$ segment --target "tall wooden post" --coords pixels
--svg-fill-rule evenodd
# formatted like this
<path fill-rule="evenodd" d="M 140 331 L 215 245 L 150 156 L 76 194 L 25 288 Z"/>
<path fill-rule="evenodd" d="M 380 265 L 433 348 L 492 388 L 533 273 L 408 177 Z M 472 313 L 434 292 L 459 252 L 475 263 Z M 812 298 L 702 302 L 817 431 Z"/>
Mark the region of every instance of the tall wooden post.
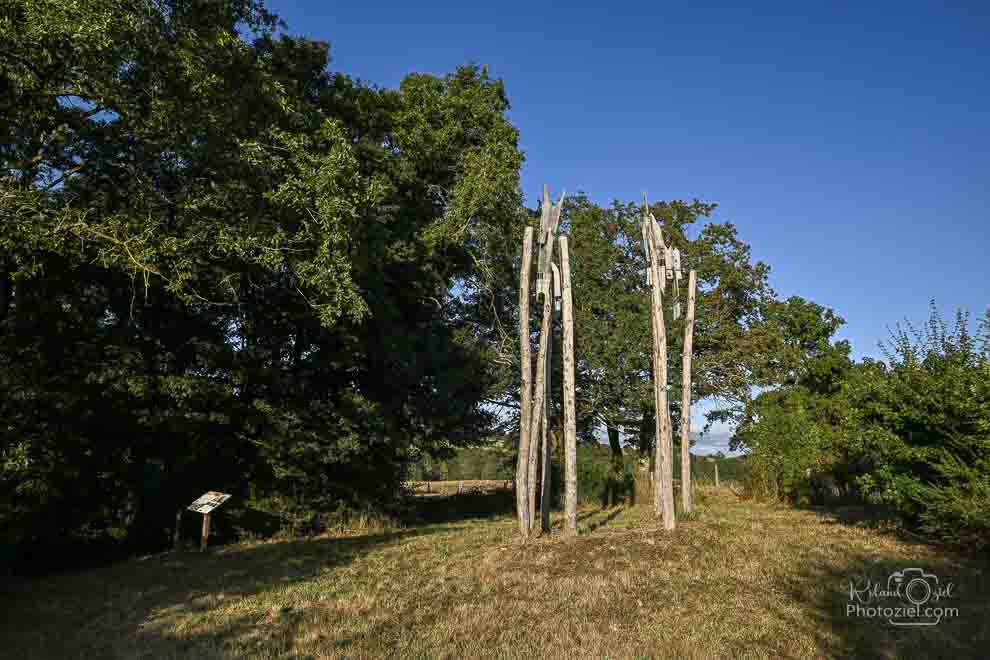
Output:
<path fill-rule="evenodd" d="M 201 541 L 200 548 L 201 552 L 205 552 L 207 548 L 208 537 L 210 532 L 210 518 L 211 514 L 208 512 L 203 514 L 201 534 Z"/>
<path fill-rule="evenodd" d="M 543 296 L 543 310 L 537 366 L 530 424 L 530 441 L 535 450 L 542 431 L 544 422 L 547 418 L 546 409 L 548 403 L 547 388 L 550 342 L 550 336 L 552 332 L 552 318 L 553 300 L 551 267 L 554 242 L 551 238 L 555 233 L 561 207 L 550 204 L 548 187 L 544 186 L 543 211 L 541 219 L 540 258 L 540 287 L 536 297 Z M 538 451 L 531 451 L 529 455 L 529 514 L 528 519 L 531 531 L 535 525 L 535 501 Z"/>
<path fill-rule="evenodd" d="M 685 513 L 692 511 L 690 448 L 691 371 L 695 306 L 696 270 L 689 270 L 687 314 L 685 323 L 682 362 L 682 387 L 680 437 L 681 447 L 681 474 L 682 508 Z"/>
<path fill-rule="evenodd" d="M 675 524 L 672 471 L 672 439 L 667 392 L 667 351 L 661 289 L 666 276 L 659 266 L 659 256 L 664 247 L 658 239 L 655 223 L 644 205 L 643 229 L 645 250 L 647 254 L 652 286 L 652 308 L 651 312 L 654 340 L 654 385 L 656 412 L 655 431 L 655 507 L 662 526 L 667 530 L 674 530 Z"/>
<path fill-rule="evenodd" d="M 551 322 L 551 336 L 548 342 L 546 373 L 547 373 L 545 399 L 544 406 L 542 472 L 541 499 L 541 530 L 549 533 L 551 526 L 550 514 L 551 510 L 552 481 L 551 458 L 551 435 L 549 431 L 549 421 L 552 410 L 552 392 L 551 385 L 553 345 L 552 330 L 560 316 L 560 304 L 561 276 L 556 264 L 550 263 L 553 279 L 552 295 L 554 303 Z M 556 240 L 552 235 L 549 240 Z"/>
<path fill-rule="evenodd" d="M 719 480 L 718 463 L 716 458 L 715 467 L 715 484 L 716 488 L 719 488 L 720 484 L 719 485 Z"/>
<path fill-rule="evenodd" d="M 552 311 L 551 321 L 546 330 L 548 335 L 545 370 L 546 376 L 544 405 L 541 435 L 542 442 L 541 463 L 541 498 L 540 509 L 541 531 L 550 532 L 551 484 L 551 468 L 549 422 L 551 412 L 552 394 L 551 387 L 553 343 L 552 339 L 553 317 L 557 315 Z M 547 295 L 552 299 L 551 287 L 547 285 Z M 548 279 L 552 273 L 547 272 Z"/>
<path fill-rule="evenodd" d="M 531 485 L 528 479 L 528 471 L 530 448 L 530 427 L 532 388 L 529 313 L 529 298 L 533 234 L 533 227 L 527 227 L 524 233 L 522 258 L 520 270 L 519 300 L 520 376 L 521 387 L 520 398 L 520 430 L 516 476 L 516 503 L 518 520 L 521 533 L 527 536 L 530 529 L 528 495 Z"/>
<path fill-rule="evenodd" d="M 550 457 L 550 428 L 552 332 L 555 319 L 555 304 L 559 310 L 560 288 L 560 274 L 553 262 L 553 253 L 563 200 L 555 205 L 550 202 L 548 186 L 544 186 L 542 210 L 537 239 L 537 300 L 544 299 L 534 383 L 530 383 L 529 286 L 529 272 L 532 256 L 533 230 L 528 228 L 524 237 L 524 247 L 520 278 L 520 293 L 521 392 L 520 441 L 516 477 L 516 502 L 519 527 L 523 536 L 531 536 L 536 524 L 537 461 L 542 463 L 541 529 L 550 531 L 551 464 Z"/>
<path fill-rule="evenodd" d="M 565 477 L 565 510 L 564 531 L 566 535 L 577 535 L 576 517 L 577 497 L 575 381 L 574 340 L 572 294 L 567 237 L 559 238 L 560 250 L 562 289 L 562 355 Z"/>

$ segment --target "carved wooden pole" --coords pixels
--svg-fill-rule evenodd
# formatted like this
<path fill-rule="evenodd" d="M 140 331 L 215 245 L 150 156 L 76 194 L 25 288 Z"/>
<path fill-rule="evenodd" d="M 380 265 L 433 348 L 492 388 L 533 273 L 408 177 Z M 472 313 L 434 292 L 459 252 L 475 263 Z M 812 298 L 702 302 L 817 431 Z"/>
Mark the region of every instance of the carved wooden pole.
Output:
<path fill-rule="evenodd" d="M 552 333 L 553 309 L 552 270 L 553 250 L 563 199 L 555 206 L 549 201 L 549 188 L 545 186 L 543 202 L 544 213 L 541 217 L 541 231 L 539 272 L 542 276 L 538 281 L 539 289 L 536 296 L 542 295 L 544 303 L 538 357 L 530 426 L 530 439 L 534 449 L 543 427 L 544 421 L 549 422 L 548 408 L 549 400 L 548 392 L 550 337 Z M 535 524 L 535 494 L 537 451 L 531 451 L 529 457 L 529 521 L 531 531 Z"/>
<path fill-rule="evenodd" d="M 538 461 L 540 454 L 543 425 L 546 409 L 546 358 L 550 337 L 549 327 L 552 320 L 552 303 L 547 287 L 550 276 L 548 265 L 552 257 L 552 243 L 547 240 L 552 228 L 552 206 L 549 200 L 548 186 L 544 186 L 541 220 L 537 243 L 539 252 L 537 272 L 537 301 L 542 295 L 544 304 L 540 328 L 540 337 L 530 423 L 530 433 L 531 451 L 529 455 L 528 480 L 530 486 L 528 494 L 528 519 L 530 532 L 534 529 L 536 522 L 536 490 Z"/>
<path fill-rule="evenodd" d="M 537 300 L 543 297 L 543 310 L 534 382 L 530 382 L 531 359 L 529 325 L 529 276 L 532 257 L 533 228 L 526 228 L 520 278 L 520 293 L 521 395 L 520 438 L 516 476 L 516 502 L 519 528 L 523 536 L 530 536 L 536 525 L 537 462 L 542 464 L 541 530 L 550 530 L 550 418 L 552 335 L 556 309 L 560 309 L 560 274 L 552 259 L 564 196 L 556 206 L 550 202 L 548 186 L 544 186 L 542 210 L 537 239 Z"/>
<path fill-rule="evenodd" d="M 520 530 L 523 535 L 528 535 L 530 524 L 528 516 L 528 493 L 531 485 L 528 479 L 528 469 L 530 449 L 530 424 L 532 391 L 531 374 L 531 361 L 529 315 L 529 297 L 533 235 L 533 227 L 527 227 L 524 233 L 522 258 L 520 270 L 519 301 L 519 321 L 521 387 L 520 398 L 520 432 L 518 450 L 518 461 L 516 473 L 516 500 L 517 514 Z"/>
<path fill-rule="evenodd" d="M 695 307 L 696 270 L 689 270 L 687 311 L 682 359 L 682 387 L 680 437 L 681 445 L 681 473 L 682 507 L 684 512 L 691 512 L 692 506 L 690 448 L 691 371 Z"/>
<path fill-rule="evenodd" d="M 549 419 L 551 412 L 552 394 L 551 385 L 553 344 L 552 337 L 552 331 L 555 321 L 559 318 L 561 279 L 560 272 L 556 265 L 551 262 L 550 266 L 553 278 L 552 294 L 554 303 L 550 327 L 548 331 L 551 335 L 548 342 L 546 373 L 546 391 L 544 405 L 542 469 L 541 500 L 541 531 L 549 532 L 551 523 L 550 519 L 551 499 L 551 439 L 549 431 Z M 554 241 L 556 237 L 552 236 L 548 240 Z M 547 290 L 551 290 L 548 285 Z"/>
<path fill-rule="evenodd" d="M 540 531 L 550 531 L 550 497 L 551 493 L 550 476 L 550 446 L 549 421 L 551 413 L 552 393 L 551 389 L 552 371 L 553 336 L 552 337 L 553 320 L 556 315 L 551 306 L 551 317 L 549 325 L 543 330 L 548 334 L 547 343 L 544 389 L 543 413 L 541 433 L 541 459 L 540 472 L 541 486 L 540 509 Z M 550 270 L 545 273 L 548 280 L 546 287 L 546 295 L 552 302 L 552 285 L 553 275 Z M 554 239 L 549 236 L 548 241 Z"/>
<path fill-rule="evenodd" d="M 643 230 L 645 250 L 648 258 L 652 288 L 652 300 L 651 311 L 654 341 L 654 385 L 656 410 L 655 433 L 655 488 L 654 495 L 657 514 L 663 527 L 668 530 L 675 529 L 675 518 L 672 476 L 672 437 L 667 396 L 667 351 L 661 289 L 665 285 L 666 273 L 660 269 L 659 258 L 664 247 L 656 224 L 644 204 Z"/>
<path fill-rule="evenodd" d="M 577 535 L 576 517 L 577 495 L 575 382 L 573 307 L 568 245 L 567 237 L 560 237 L 560 250 L 562 289 L 562 356 L 565 476 L 565 512 L 564 531 L 566 535 Z"/>
<path fill-rule="evenodd" d="M 665 326 L 665 317 L 663 311 L 661 294 L 659 298 L 660 304 L 657 309 L 657 319 L 660 342 L 661 387 L 659 391 L 660 404 L 663 415 L 663 455 L 664 459 L 661 465 L 663 470 L 662 481 L 662 496 L 664 512 L 663 523 L 665 529 L 672 531 L 675 527 L 675 510 L 673 488 L 673 445 L 671 417 L 668 398 L 669 379 L 668 366 L 668 350 Z M 651 216 L 654 232 L 654 245 L 663 245 L 663 241 L 659 227 Z M 670 264 L 666 264 L 666 279 L 672 279 L 672 272 Z M 662 279 L 664 288 L 667 282 Z"/>

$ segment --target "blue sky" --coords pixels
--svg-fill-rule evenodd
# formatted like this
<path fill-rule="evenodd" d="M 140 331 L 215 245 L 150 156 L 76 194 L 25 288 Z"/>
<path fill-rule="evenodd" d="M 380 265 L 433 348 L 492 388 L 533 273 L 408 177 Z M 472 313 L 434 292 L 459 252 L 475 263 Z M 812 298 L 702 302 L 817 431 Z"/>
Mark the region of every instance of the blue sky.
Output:
<path fill-rule="evenodd" d="M 644 190 L 652 199 L 699 198 L 721 204 L 716 220 L 734 221 L 756 257 L 772 266 L 771 283 L 781 295 L 799 294 L 835 309 L 848 323 L 839 336 L 851 340 L 855 357 L 878 355 L 876 343 L 887 336 L 887 327 L 903 319 L 924 320 L 931 297 L 946 314 L 964 306 L 976 317 L 990 304 L 990 3 L 879 3 L 870 8 L 837 3 L 754 3 L 719 6 L 696 3 L 629 2 L 587 5 L 524 3 L 335 3 L 318 0 L 270 0 L 269 6 L 287 21 L 290 32 L 330 41 L 334 68 L 383 86 L 395 86 L 409 72 L 442 74 L 467 61 L 489 65 L 492 75 L 504 79 L 527 160 L 522 180 L 528 203 L 533 204 L 545 181 L 554 190 L 583 191 L 596 201 L 639 199 Z"/>

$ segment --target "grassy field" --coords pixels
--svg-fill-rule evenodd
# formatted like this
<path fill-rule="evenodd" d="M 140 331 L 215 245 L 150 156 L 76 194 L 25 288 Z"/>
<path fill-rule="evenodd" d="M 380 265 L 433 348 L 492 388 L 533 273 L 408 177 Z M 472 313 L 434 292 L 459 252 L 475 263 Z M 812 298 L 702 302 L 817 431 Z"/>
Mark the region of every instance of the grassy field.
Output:
<path fill-rule="evenodd" d="M 990 657 L 990 560 L 957 557 L 854 522 L 852 510 L 828 512 L 766 506 L 709 493 L 694 520 L 683 522 L 671 536 L 657 530 L 646 507 L 581 511 L 581 536 L 569 541 L 552 537 L 521 544 L 508 512 L 485 514 L 491 501 L 475 495 L 433 499 L 424 524 L 388 532 L 229 546 L 205 554 L 183 553 L 138 559 L 101 569 L 8 585 L 1 596 L 0 655 L 17 658 L 387 658 L 634 658 Z M 881 620 L 846 617 L 851 575 L 881 576 L 914 565 L 955 584 L 950 603 L 960 614 L 929 627 L 896 627 Z"/>

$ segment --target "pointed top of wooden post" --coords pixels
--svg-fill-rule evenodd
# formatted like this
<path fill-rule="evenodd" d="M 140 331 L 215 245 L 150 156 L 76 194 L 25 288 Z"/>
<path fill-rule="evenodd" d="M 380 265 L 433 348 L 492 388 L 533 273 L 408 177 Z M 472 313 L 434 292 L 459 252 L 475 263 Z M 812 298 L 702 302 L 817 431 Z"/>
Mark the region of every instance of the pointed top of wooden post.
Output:
<path fill-rule="evenodd" d="M 550 227 L 551 239 L 557 234 L 559 228 L 562 209 L 563 196 L 562 195 L 560 203 L 553 206 L 552 223 Z"/>

